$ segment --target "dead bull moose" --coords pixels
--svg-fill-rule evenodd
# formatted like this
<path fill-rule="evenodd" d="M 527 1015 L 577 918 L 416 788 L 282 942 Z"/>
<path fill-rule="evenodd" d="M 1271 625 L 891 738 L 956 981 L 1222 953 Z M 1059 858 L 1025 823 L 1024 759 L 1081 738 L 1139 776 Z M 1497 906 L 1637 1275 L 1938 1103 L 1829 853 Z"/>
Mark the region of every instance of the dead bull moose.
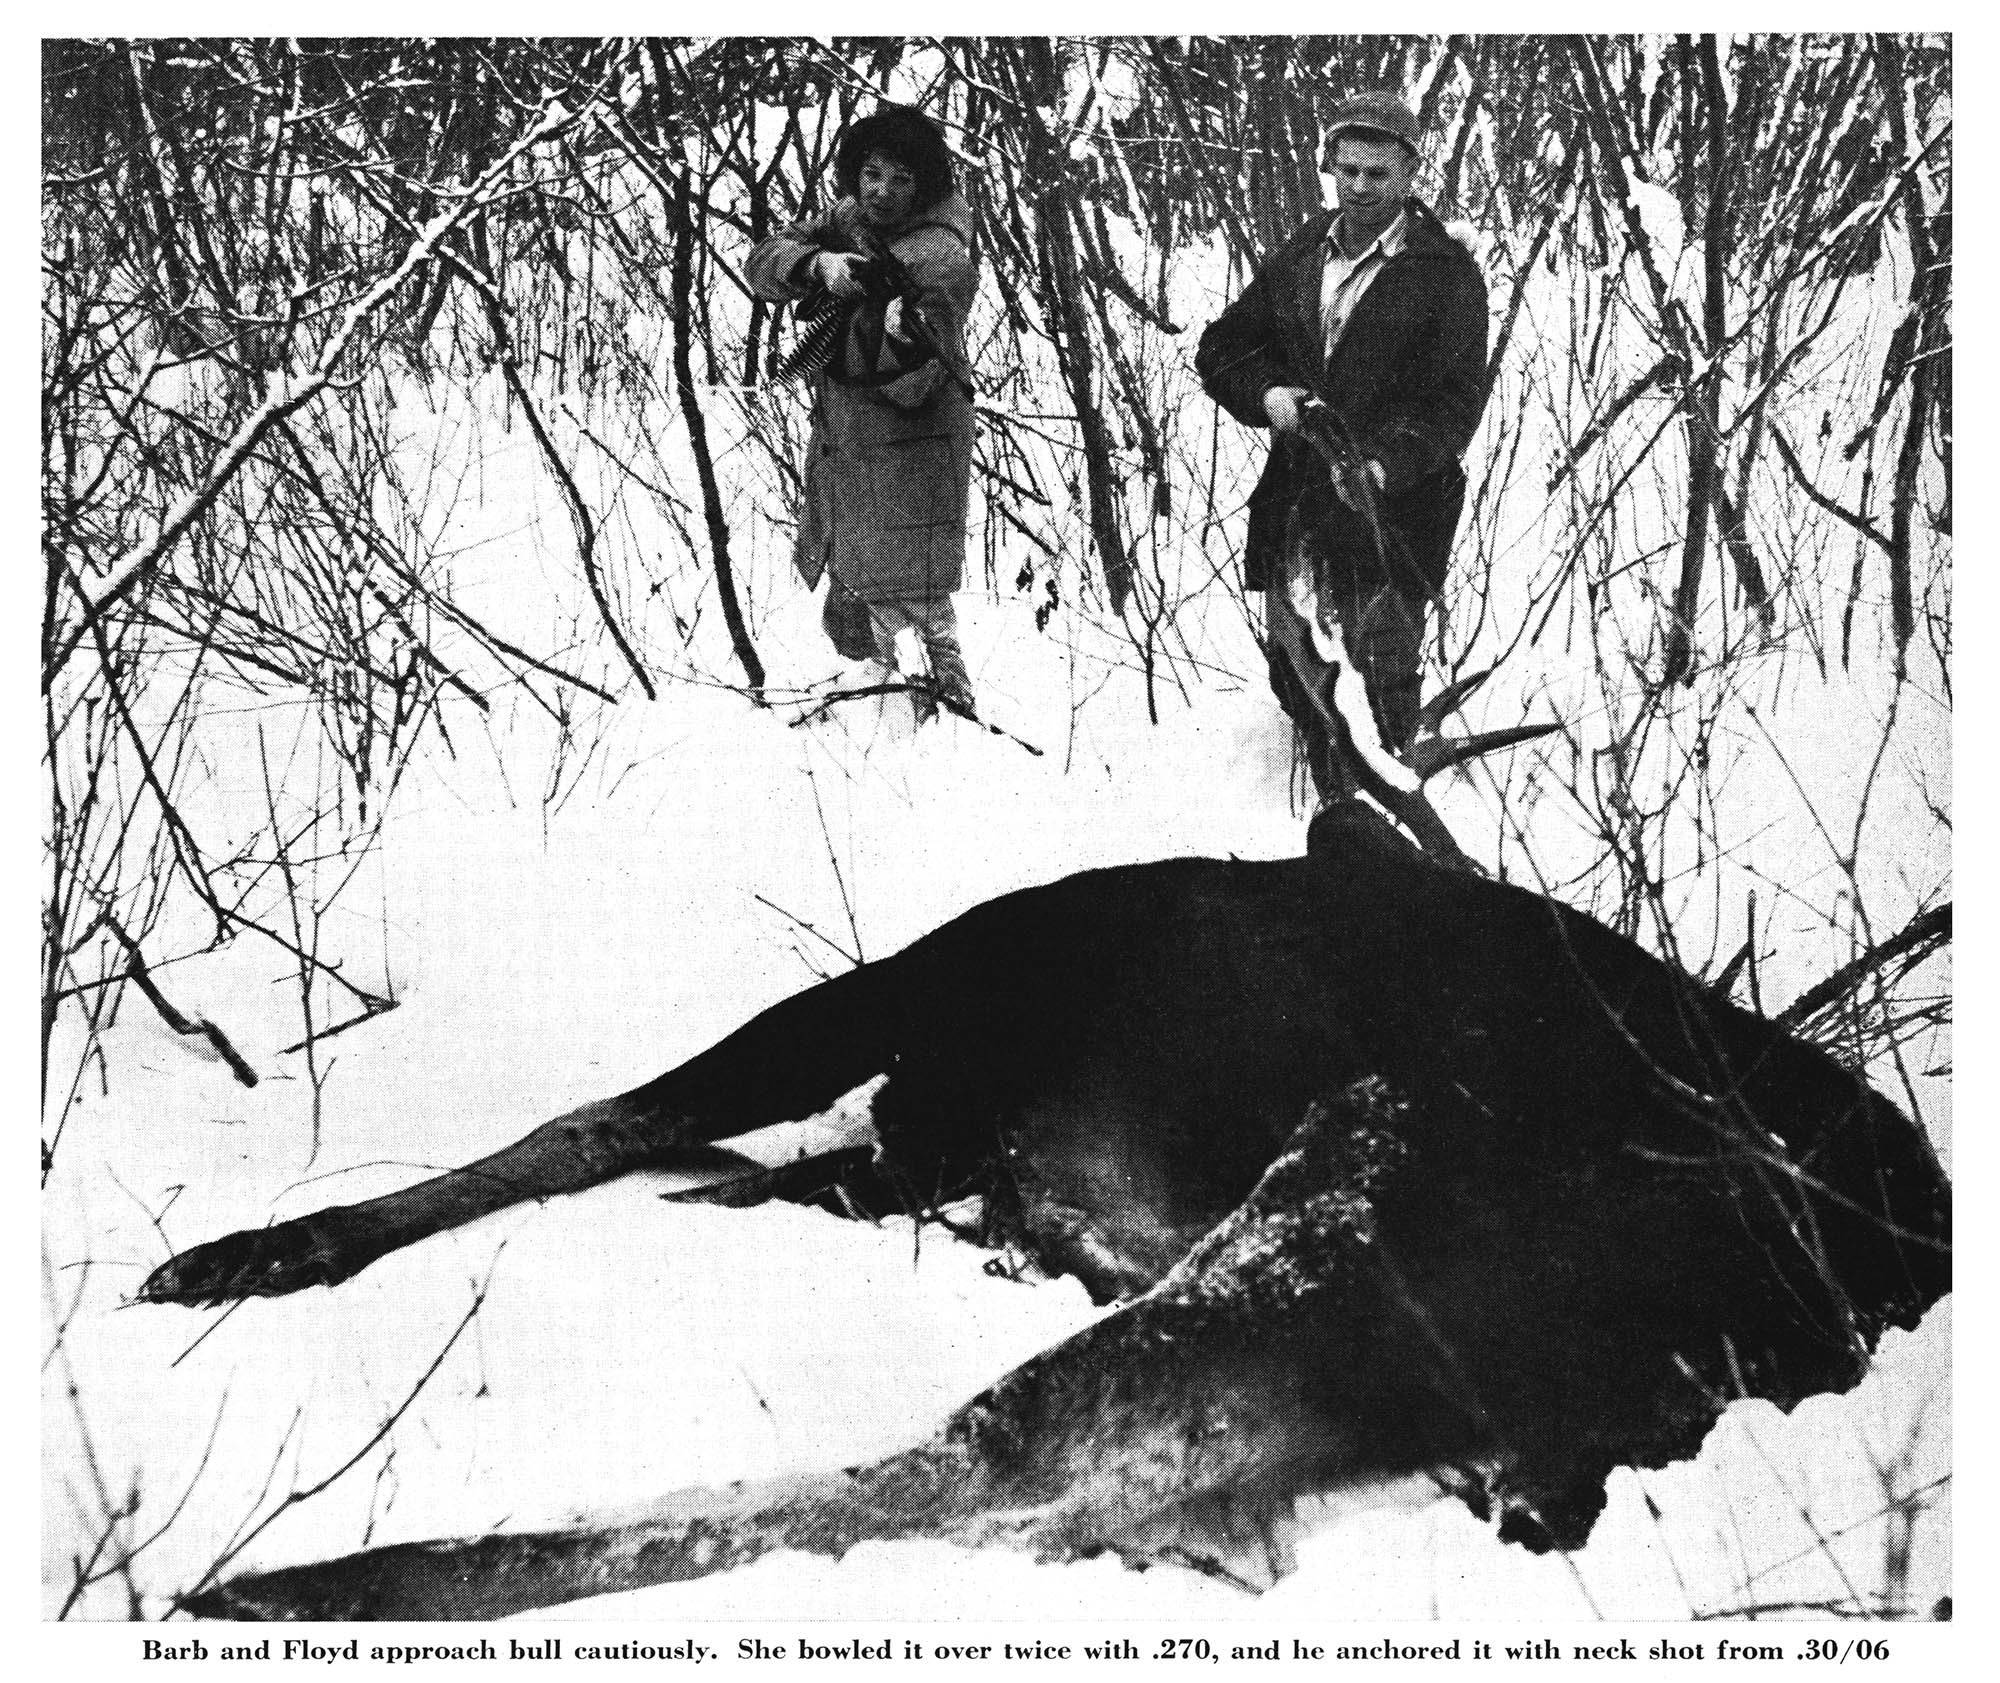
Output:
<path fill-rule="evenodd" d="M 1855 1384 L 1886 1325 L 1909 1327 L 1949 1288 L 1949 1187 L 1921 1131 L 1853 1073 L 1759 1017 L 1720 1000 L 1589 917 L 1522 889 L 1438 868 L 1353 807 L 1321 815 L 1304 858 L 1272 862 L 1183 859 L 1090 872 L 982 904 L 907 948 L 776 1005 L 697 1058 L 631 1093 L 570 1112 L 485 1160 L 402 1192 L 199 1246 L 160 1267 L 143 1295 L 192 1305 L 339 1282 L 395 1248 L 526 1198 L 577 1191 L 638 1167 L 716 1159 L 714 1142 L 823 1107 L 886 1071 L 874 1108 L 880 1149 L 736 1180 L 724 1200 L 822 1195 L 837 1175 L 846 1208 L 924 1212 L 978 1193 L 982 1234 L 1128 1305 L 998 1380 L 914 1450 L 830 1474 L 675 1495 L 619 1525 L 410 1544 L 234 1579 L 185 1604 L 209 1617 L 473 1618 L 709 1573 L 782 1547 L 838 1554 L 865 1538 L 930 1537 L 1069 1558 L 1112 1549 L 1135 1561 L 1172 1559 L 1261 1585 L 1288 1568 L 1282 1528 L 1298 1495 L 1427 1474 L 1531 1550 L 1580 1546 L 1604 1504 L 1609 1470 L 1689 1457 L 1729 1398 L 1751 1394 L 1781 1405 Z"/>

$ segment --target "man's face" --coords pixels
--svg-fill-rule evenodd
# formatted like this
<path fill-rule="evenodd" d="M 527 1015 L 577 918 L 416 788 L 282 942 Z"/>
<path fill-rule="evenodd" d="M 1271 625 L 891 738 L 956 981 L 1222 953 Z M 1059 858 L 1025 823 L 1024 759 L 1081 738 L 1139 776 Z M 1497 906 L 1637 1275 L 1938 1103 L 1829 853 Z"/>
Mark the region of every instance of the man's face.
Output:
<path fill-rule="evenodd" d="M 891 227 L 905 220 L 911 212 L 916 190 L 916 177 L 908 167 L 880 153 L 871 153 L 862 165 L 858 175 L 858 198 L 864 219 L 875 227 Z"/>
<path fill-rule="evenodd" d="M 1334 143 L 1333 170 L 1340 209 L 1349 226 L 1372 236 L 1387 228 L 1400 212 L 1413 183 L 1418 161 L 1396 140 L 1343 135 Z"/>

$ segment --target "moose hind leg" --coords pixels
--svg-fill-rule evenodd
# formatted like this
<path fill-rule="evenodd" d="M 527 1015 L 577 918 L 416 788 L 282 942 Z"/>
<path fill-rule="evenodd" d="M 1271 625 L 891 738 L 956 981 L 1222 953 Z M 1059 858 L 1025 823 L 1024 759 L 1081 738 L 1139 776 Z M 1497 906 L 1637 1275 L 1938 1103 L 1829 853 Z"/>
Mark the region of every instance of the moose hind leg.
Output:
<path fill-rule="evenodd" d="M 961 1542 L 1012 1541 L 1045 1558 L 1076 1558 L 1111 1548 L 1132 1559 L 1176 1559 L 1246 1585 L 1266 1586 L 1289 1568 L 1288 1522 L 1294 1497 L 1389 1470 L 1370 1464 L 1382 1447 L 1356 1424 L 1367 1416 L 1382 1332 L 1381 1297 L 1374 1280 L 1374 1199 L 1402 1162 L 1392 1102 L 1370 1081 L 1313 1107 L 1243 1204 L 1206 1235 L 1143 1297 L 1017 1369 L 953 1416 L 942 1437 L 972 1450 L 984 1495 L 954 1532 Z"/>

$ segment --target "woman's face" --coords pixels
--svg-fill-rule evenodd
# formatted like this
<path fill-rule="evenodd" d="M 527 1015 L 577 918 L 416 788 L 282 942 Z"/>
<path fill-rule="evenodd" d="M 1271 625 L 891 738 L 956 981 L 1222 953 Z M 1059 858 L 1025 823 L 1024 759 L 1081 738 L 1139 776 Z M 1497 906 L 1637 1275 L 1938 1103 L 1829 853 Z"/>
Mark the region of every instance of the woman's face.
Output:
<path fill-rule="evenodd" d="M 907 166 L 880 153 L 871 153 L 861 166 L 858 176 L 858 198 L 864 219 L 874 227 L 889 227 L 904 221 L 912 211 L 916 190 L 916 176 Z"/>

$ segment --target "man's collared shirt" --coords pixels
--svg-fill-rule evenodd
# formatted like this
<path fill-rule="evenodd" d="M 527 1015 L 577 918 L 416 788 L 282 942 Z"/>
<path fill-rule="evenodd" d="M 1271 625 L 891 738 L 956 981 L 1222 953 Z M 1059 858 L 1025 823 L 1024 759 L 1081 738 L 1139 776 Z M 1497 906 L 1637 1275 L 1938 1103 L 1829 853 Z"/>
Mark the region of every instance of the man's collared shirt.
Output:
<path fill-rule="evenodd" d="M 1402 252 L 1410 223 L 1406 210 L 1358 256 L 1350 257 L 1342 249 L 1339 237 L 1343 219 L 1337 215 L 1329 228 L 1320 297 L 1323 356 L 1330 358 L 1362 296 L 1389 261 Z"/>

